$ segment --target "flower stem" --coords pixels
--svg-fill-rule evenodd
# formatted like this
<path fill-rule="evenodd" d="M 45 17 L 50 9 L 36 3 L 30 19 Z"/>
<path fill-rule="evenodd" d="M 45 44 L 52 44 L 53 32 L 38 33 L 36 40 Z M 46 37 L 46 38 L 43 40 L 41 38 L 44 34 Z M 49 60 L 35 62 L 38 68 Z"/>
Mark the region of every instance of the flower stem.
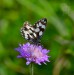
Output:
<path fill-rule="evenodd" d="M 31 63 L 30 71 L 31 75 L 34 75 L 34 73 L 33 70 L 34 72 L 33 67 L 33 63 Z"/>

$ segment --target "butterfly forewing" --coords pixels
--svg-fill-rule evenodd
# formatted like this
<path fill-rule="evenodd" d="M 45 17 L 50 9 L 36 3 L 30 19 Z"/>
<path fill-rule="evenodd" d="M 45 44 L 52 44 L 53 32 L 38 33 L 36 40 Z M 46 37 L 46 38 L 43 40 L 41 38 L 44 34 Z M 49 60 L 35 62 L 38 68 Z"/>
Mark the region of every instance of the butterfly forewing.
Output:
<path fill-rule="evenodd" d="M 34 43 L 38 43 L 39 42 L 42 35 L 45 29 L 47 23 L 47 19 L 45 18 L 44 18 L 40 20 L 33 25 L 33 26 L 27 22 L 25 22 L 23 27 L 21 29 L 21 33 L 24 38 Z"/>
<path fill-rule="evenodd" d="M 37 38 L 42 36 L 42 35 L 44 31 L 46 26 L 47 20 L 45 17 L 44 19 L 42 19 L 35 23 L 33 27 L 36 34 L 37 34 Z"/>

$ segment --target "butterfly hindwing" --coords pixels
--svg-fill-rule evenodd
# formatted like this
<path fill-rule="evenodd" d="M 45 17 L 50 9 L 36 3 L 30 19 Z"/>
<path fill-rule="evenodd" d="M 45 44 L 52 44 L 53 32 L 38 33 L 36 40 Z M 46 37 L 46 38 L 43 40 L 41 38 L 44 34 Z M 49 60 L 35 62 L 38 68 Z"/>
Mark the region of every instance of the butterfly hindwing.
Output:
<path fill-rule="evenodd" d="M 41 37 L 42 36 L 45 29 L 47 22 L 47 20 L 48 19 L 44 18 L 40 20 L 33 25 L 33 26 L 27 22 L 25 22 L 23 27 L 21 29 L 21 33 L 22 35 L 25 39 L 30 41 L 34 43 L 38 43 Z"/>

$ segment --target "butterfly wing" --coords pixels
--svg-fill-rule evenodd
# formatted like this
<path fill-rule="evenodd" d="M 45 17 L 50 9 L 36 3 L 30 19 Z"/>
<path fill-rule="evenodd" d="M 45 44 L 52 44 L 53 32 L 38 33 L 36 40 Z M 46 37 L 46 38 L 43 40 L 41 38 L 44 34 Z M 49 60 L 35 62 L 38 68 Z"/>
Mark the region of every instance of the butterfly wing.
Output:
<path fill-rule="evenodd" d="M 20 31 L 21 31 L 21 35 L 27 40 L 29 40 L 33 37 L 29 36 L 31 35 L 29 34 L 33 32 L 30 30 L 31 26 L 32 25 L 27 22 L 24 22 L 24 24 Z"/>
<path fill-rule="evenodd" d="M 44 18 L 38 21 L 33 25 L 34 31 L 35 35 L 36 33 L 36 38 L 39 39 L 40 39 L 43 34 L 44 31 L 46 27 L 47 21 L 47 20 L 48 19 Z"/>
<path fill-rule="evenodd" d="M 45 18 L 44 18 L 40 20 L 33 25 L 33 26 L 27 22 L 26 21 L 24 25 L 21 29 L 21 33 L 22 35 L 25 39 L 30 41 L 34 43 L 38 43 L 39 42 L 42 35 L 45 29 L 47 23 L 47 19 Z"/>

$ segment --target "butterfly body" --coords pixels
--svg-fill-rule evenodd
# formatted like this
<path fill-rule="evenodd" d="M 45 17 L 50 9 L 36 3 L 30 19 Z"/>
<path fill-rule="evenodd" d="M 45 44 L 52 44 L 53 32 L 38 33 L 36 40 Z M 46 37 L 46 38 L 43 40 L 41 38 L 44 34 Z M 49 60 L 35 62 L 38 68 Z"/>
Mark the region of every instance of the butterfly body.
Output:
<path fill-rule="evenodd" d="M 23 27 L 21 29 L 21 33 L 23 37 L 27 40 L 28 40 L 33 43 L 36 44 L 38 44 L 40 42 L 40 38 L 41 38 L 44 31 L 47 23 L 47 19 L 45 18 L 42 19 L 36 22 L 33 26 L 27 22 L 25 22 Z"/>

